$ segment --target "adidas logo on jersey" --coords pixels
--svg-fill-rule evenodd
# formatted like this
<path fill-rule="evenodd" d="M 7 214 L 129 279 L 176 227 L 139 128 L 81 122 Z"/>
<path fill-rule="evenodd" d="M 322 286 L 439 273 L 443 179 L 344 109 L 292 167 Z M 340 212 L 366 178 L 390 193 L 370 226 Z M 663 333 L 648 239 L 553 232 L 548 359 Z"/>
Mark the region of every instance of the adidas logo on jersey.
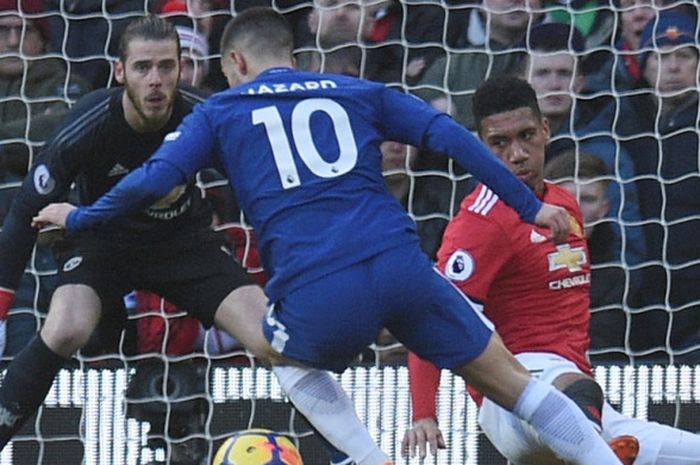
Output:
<path fill-rule="evenodd" d="M 541 243 L 546 241 L 547 239 L 546 237 L 538 233 L 538 232 L 533 229 L 531 232 L 530 237 L 530 242 L 533 243 Z"/>
<path fill-rule="evenodd" d="M 119 163 L 116 163 L 110 170 L 106 176 L 111 177 L 123 175 L 128 173 L 129 171 L 128 169 Z"/>

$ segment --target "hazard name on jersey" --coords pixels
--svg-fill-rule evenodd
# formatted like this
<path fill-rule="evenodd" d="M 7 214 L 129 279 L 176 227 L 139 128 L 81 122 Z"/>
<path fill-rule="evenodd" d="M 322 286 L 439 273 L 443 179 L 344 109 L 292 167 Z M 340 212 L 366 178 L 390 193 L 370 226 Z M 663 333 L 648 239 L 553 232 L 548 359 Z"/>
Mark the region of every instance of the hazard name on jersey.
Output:
<path fill-rule="evenodd" d="M 271 94 L 293 92 L 300 91 L 324 89 L 337 87 L 337 85 L 334 81 L 322 79 L 317 81 L 290 82 L 262 83 L 248 89 L 244 92 L 252 95 L 261 94 Z"/>

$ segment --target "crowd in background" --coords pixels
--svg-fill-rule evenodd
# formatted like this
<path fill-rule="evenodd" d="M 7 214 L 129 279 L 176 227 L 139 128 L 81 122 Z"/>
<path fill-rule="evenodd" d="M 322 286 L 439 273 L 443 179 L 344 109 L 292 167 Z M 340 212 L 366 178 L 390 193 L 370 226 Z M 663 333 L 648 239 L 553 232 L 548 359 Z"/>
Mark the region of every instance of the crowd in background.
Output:
<path fill-rule="evenodd" d="M 515 74 L 532 83 L 553 135 L 547 152 L 547 179 L 562 181 L 578 198 L 584 215 L 592 262 L 591 354 L 600 360 L 699 363 L 700 355 L 700 247 L 694 233 L 700 225 L 700 185 L 698 72 L 700 40 L 696 2 L 673 0 L 555 0 L 411 1 L 279 0 L 272 4 L 286 15 L 295 28 L 297 66 L 305 69 L 355 75 L 416 94 L 472 130 L 471 98 L 485 77 Z M 234 13 L 251 6 L 270 5 L 266 0 L 100 0 L 0 0 L 0 223 L 16 188 L 43 144 L 74 101 L 91 90 L 114 85 L 112 64 L 119 35 L 131 18 L 146 13 L 161 14 L 176 24 L 182 47 L 182 82 L 211 93 L 226 87 L 218 62 L 218 43 L 223 26 Z M 387 185 L 416 220 L 424 251 L 434 258 L 445 224 L 474 185 L 473 178 L 445 158 L 388 141 L 383 146 Z M 47 234 L 40 242 L 8 318 L 4 355 L 13 356 L 37 329 L 50 297 L 53 263 Z M 178 322 L 187 338 L 182 348 L 140 342 L 141 350 L 230 350 L 237 345 L 220 334 L 205 336 L 195 322 Z M 217 211 L 215 226 L 242 221 L 232 194 L 213 173 L 202 178 Z M 259 273 L 250 230 L 227 228 L 239 260 Z M 176 309 L 145 294 L 124 301 L 131 312 L 178 313 Z M 381 339 L 383 361 L 402 357 L 389 334 Z M 140 334 L 162 334 L 159 328 L 172 320 L 157 316 L 153 327 L 139 318 Z"/>

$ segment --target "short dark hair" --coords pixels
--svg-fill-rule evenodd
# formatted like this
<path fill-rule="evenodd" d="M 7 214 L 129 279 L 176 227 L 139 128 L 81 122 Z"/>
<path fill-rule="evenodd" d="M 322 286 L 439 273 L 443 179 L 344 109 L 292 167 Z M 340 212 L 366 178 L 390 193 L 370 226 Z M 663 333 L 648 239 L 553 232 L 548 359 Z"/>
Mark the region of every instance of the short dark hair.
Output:
<path fill-rule="evenodd" d="M 177 46 L 177 54 L 179 59 L 181 53 L 179 37 L 173 24 L 166 20 L 157 16 L 149 15 L 148 16 L 140 17 L 130 22 L 122 34 L 119 41 L 119 57 L 120 61 L 125 62 L 127 58 L 129 44 L 135 39 L 152 40 L 172 40 Z"/>
<path fill-rule="evenodd" d="M 225 27 L 221 37 L 220 48 L 221 54 L 224 55 L 234 48 L 239 47 L 252 51 L 259 55 L 272 55 L 291 54 L 294 47 L 293 42 L 293 30 L 287 20 L 279 13 L 268 7 L 252 7 L 245 10 L 229 21 Z"/>
<path fill-rule="evenodd" d="M 555 23 L 545 23 L 539 24 L 533 27 L 522 41 L 520 45 L 525 48 L 528 52 L 520 55 L 518 65 L 520 74 L 525 75 L 528 71 L 527 67 L 530 62 L 530 57 L 533 52 L 541 54 L 552 54 L 560 52 L 565 52 L 571 54 L 575 59 L 574 63 L 577 64 L 577 57 L 581 55 L 585 50 L 585 39 L 578 29 L 574 26 L 568 24 L 553 22 Z M 574 70 L 578 73 L 578 69 Z"/>
<path fill-rule="evenodd" d="M 610 173 L 607 167 L 602 159 L 595 155 L 584 151 L 579 151 L 577 155 L 576 150 L 566 150 L 547 162 L 545 166 L 544 173 L 545 178 L 554 182 L 561 181 L 574 181 L 576 178 L 581 179 L 596 179 L 602 181 L 607 185 L 609 181 L 608 177 Z"/>
<path fill-rule="evenodd" d="M 585 50 L 585 39 L 579 30 L 573 25 L 561 23 L 553 22 L 539 24 L 531 28 L 527 37 L 527 49 L 531 51 L 548 52 L 557 52 L 564 51 L 582 54 Z"/>
<path fill-rule="evenodd" d="M 519 78 L 511 76 L 489 78 L 477 90 L 473 99 L 472 111 L 477 131 L 481 131 L 482 120 L 492 115 L 514 110 L 521 108 L 530 108 L 535 115 L 541 119 L 542 114 L 538 104 L 536 93 L 529 83 Z"/>

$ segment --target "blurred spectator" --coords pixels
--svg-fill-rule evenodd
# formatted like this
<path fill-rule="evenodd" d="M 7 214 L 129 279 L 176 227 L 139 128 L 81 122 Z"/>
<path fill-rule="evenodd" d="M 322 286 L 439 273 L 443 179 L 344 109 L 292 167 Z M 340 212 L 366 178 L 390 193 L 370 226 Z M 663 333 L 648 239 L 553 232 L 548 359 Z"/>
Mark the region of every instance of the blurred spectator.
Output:
<path fill-rule="evenodd" d="M 547 12 L 546 22 L 554 22 L 574 25 L 581 33 L 585 41 L 584 47 L 589 50 L 599 47 L 610 47 L 612 43 L 611 36 L 614 30 L 615 20 L 615 15 L 611 8 L 612 1 L 608 0 L 544 0 L 543 6 Z"/>
<path fill-rule="evenodd" d="M 700 361 L 700 265 L 700 251 L 696 235 L 700 225 L 700 177 L 698 161 L 698 132 L 699 104 L 697 83 L 699 44 L 696 19 L 679 11 L 662 11 L 657 20 L 652 19 L 643 30 L 640 40 L 640 48 L 645 51 L 640 60 L 640 70 L 649 91 L 620 100 L 620 108 L 610 107 L 611 112 L 619 112 L 615 129 L 629 148 L 640 177 L 638 181 L 641 210 L 645 224 L 649 262 L 646 267 L 644 305 L 656 307 L 659 311 L 646 311 L 643 315 L 647 318 L 648 342 L 656 349 L 674 353 L 673 360 L 695 363 Z M 670 347 L 665 342 L 670 334 Z"/>
<path fill-rule="evenodd" d="M 192 20 L 192 29 L 203 36 L 207 41 L 212 34 L 214 24 L 214 18 L 210 11 L 214 8 L 211 0 L 167 0 L 160 9 L 160 13 L 167 17 L 173 15 L 182 15 L 186 16 Z"/>
<path fill-rule="evenodd" d="M 405 144 L 391 141 L 385 141 L 380 147 L 382 154 L 382 170 L 389 190 L 394 197 L 405 205 L 408 201 L 407 197 L 409 193 L 411 181 L 409 174 L 412 166 L 412 148 Z"/>
<path fill-rule="evenodd" d="M 217 66 L 209 66 L 209 60 L 218 53 L 220 36 L 222 24 L 230 18 L 230 10 L 215 10 L 215 3 L 211 0 L 165 0 L 155 4 L 154 11 L 176 25 L 182 43 L 183 37 L 180 28 L 185 28 L 197 42 L 196 47 L 191 47 L 195 53 L 206 51 L 201 63 L 206 69 L 201 78 L 197 76 L 199 83 L 193 86 L 209 92 L 219 91 L 228 87 L 216 59 Z M 186 59 L 183 63 L 183 76 L 182 81 L 188 83 L 192 82 L 187 77 L 188 71 L 184 68 L 197 62 L 190 62 Z M 182 52 L 186 52 L 184 46 Z M 203 62 L 206 57 L 206 64 Z M 198 70 L 198 74 L 203 71 Z"/>
<path fill-rule="evenodd" d="M 451 113 L 461 124 L 470 129 L 474 129 L 471 111 L 472 97 L 475 90 L 486 78 L 515 73 L 524 49 L 518 46 L 524 39 L 529 28 L 540 20 L 541 0 L 483 0 L 481 6 L 474 9 L 474 13 L 470 16 L 468 28 L 468 40 L 463 49 L 451 50 L 447 57 L 437 59 L 427 71 L 419 83 L 415 93 L 438 109 Z"/>
<path fill-rule="evenodd" d="M 86 79 L 92 89 L 107 87 L 112 84 L 113 72 L 113 62 L 118 53 L 118 41 L 127 24 L 135 17 L 147 13 L 145 0 L 70 0 L 45 0 L 52 11 L 66 12 L 62 15 L 54 15 L 50 17 L 52 48 L 66 54 L 71 64 L 71 73 L 75 72 Z"/>
<path fill-rule="evenodd" d="M 181 48 L 181 82 L 188 84 L 201 89 L 203 86 L 205 77 L 209 71 L 209 49 L 205 37 L 194 30 L 194 29 L 183 26 L 176 26 Z"/>
<path fill-rule="evenodd" d="M 609 180 L 609 172 L 604 162 L 592 153 L 568 151 L 545 164 L 545 178 L 560 185 L 571 192 L 578 200 L 582 213 L 592 267 L 590 296 L 591 300 L 590 349 L 601 354 L 599 358 L 609 361 L 622 357 L 628 359 L 624 355 L 627 317 L 623 309 L 625 292 L 629 290 L 626 285 L 625 271 L 619 264 L 615 264 L 616 259 L 614 247 L 612 221 L 606 219 L 610 206 L 607 196 Z M 627 295 L 628 300 L 636 296 Z"/>
<path fill-rule="evenodd" d="M 448 44 L 458 45 L 460 49 L 449 49 L 448 56 L 438 58 L 428 69 L 414 90 L 416 95 L 429 102 L 437 109 L 452 114 L 459 123 L 470 129 L 474 129 L 471 107 L 473 94 L 486 77 L 517 73 L 525 49 L 522 44 L 530 26 L 541 19 L 541 0 L 484 0 L 469 9 L 451 7 L 446 37 Z M 415 183 L 407 207 L 410 214 L 416 221 L 423 251 L 434 259 L 448 221 L 458 211 L 461 201 L 473 188 L 475 183 L 462 168 L 438 154 L 419 152 L 414 159 Z"/>
<path fill-rule="evenodd" d="M 605 54 L 603 62 L 598 69 L 587 77 L 585 93 L 594 94 L 598 92 L 610 92 L 621 93 L 635 88 L 641 78 L 641 71 L 639 65 L 639 55 L 640 36 L 645 25 L 652 19 L 656 17 L 657 10 L 653 5 L 651 0 L 619 0 L 619 32 L 611 51 L 599 51 L 600 54 Z"/>
<path fill-rule="evenodd" d="M 323 55 L 327 52 L 345 47 L 358 46 L 365 43 L 373 26 L 376 5 L 372 6 L 365 0 L 356 1 L 338 0 L 318 0 L 313 3 L 313 7 L 307 17 L 307 32 L 306 37 L 302 37 L 296 47 L 302 47 L 297 56 L 297 62 L 300 68 L 310 70 L 320 70 L 323 62 Z"/>
<path fill-rule="evenodd" d="M 432 63 L 440 56 L 444 55 L 443 37 L 445 25 L 445 12 L 440 6 L 428 3 L 420 3 L 402 2 L 398 0 L 389 0 L 382 3 L 376 12 L 372 28 L 368 36 L 367 67 L 364 77 L 381 82 L 414 85 Z"/>
<path fill-rule="evenodd" d="M 548 160 L 567 150 L 581 149 L 595 154 L 604 161 L 615 181 L 610 183 L 608 194 L 610 202 L 609 217 L 616 222 L 613 231 L 615 258 L 629 264 L 636 264 L 643 260 L 645 251 L 641 228 L 627 224 L 638 223 L 641 219 L 637 189 L 632 180 L 635 174 L 633 163 L 629 155 L 613 138 L 607 123 L 595 120 L 586 123 L 581 121 L 575 104 L 577 95 L 583 86 L 584 78 L 579 71 L 576 54 L 583 51 L 583 36 L 570 26 L 559 23 L 546 23 L 534 27 L 529 35 L 528 46 L 530 53 L 523 62 L 522 74 L 535 90 L 542 113 L 549 121 L 552 138 L 547 149 Z"/>
<path fill-rule="evenodd" d="M 321 0 L 315 2 L 307 18 L 307 34 L 303 35 L 298 46 L 300 50 L 296 56 L 301 69 L 329 71 L 326 61 L 328 56 L 348 48 L 354 48 L 360 51 L 357 64 L 361 77 L 394 84 L 415 83 L 432 61 L 442 52 L 441 48 L 445 14 L 443 9 L 436 5 L 426 4 L 408 4 L 393 0 L 385 0 L 380 2 L 339 0 Z"/>
<path fill-rule="evenodd" d="M 0 171 L 20 179 L 26 174 L 34 147 L 41 144 L 48 137 L 67 111 L 68 105 L 89 89 L 87 83 L 76 76 L 68 74 L 66 63 L 58 58 L 45 57 L 49 36 L 49 24 L 45 15 L 30 19 L 25 14 L 40 15 L 47 12 L 41 0 L 22 0 L 21 5 L 24 16 L 19 16 L 17 0 L 0 0 Z"/>

